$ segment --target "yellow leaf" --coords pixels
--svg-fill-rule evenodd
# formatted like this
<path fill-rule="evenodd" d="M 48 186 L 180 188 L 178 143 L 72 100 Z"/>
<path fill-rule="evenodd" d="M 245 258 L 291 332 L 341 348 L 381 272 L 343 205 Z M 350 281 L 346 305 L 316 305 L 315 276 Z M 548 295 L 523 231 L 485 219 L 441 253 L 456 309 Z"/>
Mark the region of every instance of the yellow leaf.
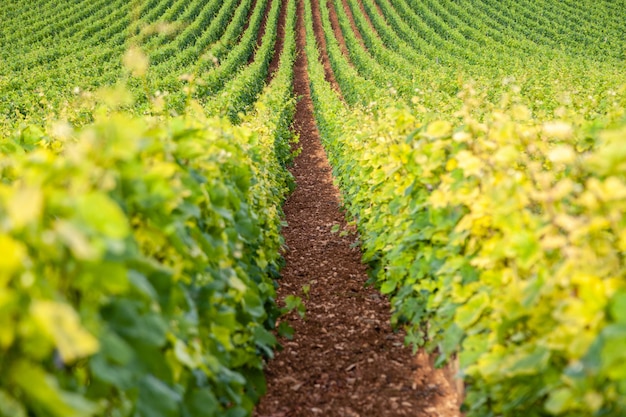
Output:
<path fill-rule="evenodd" d="M 26 188 L 22 189 L 19 189 L 8 202 L 7 207 L 7 211 L 14 227 L 18 229 L 33 221 L 35 221 L 41 216 L 43 205 L 43 195 L 40 189 L 34 188 Z"/>
<path fill-rule="evenodd" d="M 134 76 L 140 77 L 145 75 L 147 71 L 149 64 L 148 58 L 145 54 L 139 47 L 135 46 L 131 46 L 124 55 L 122 60 L 124 65 L 131 73 Z"/>
<path fill-rule="evenodd" d="M 552 162 L 556 164 L 569 164 L 575 161 L 576 154 L 573 148 L 567 145 L 561 145 L 551 149 L 548 153 L 548 159 Z"/>
<path fill-rule="evenodd" d="M 479 175 L 481 171 L 483 165 L 482 161 L 467 150 L 463 150 L 458 153 L 456 157 L 458 162 L 458 166 L 463 169 L 463 170 L 467 176 L 474 175 Z"/>
<path fill-rule="evenodd" d="M 469 142 L 472 138 L 470 133 L 464 131 L 460 131 L 453 134 L 452 139 L 456 142 L 462 143 Z"/>
<path fill-rule="evenodd" d="M 620 232 L 618 247 L 620 251 L 625 252 L 626 252 L 626 229 L 625 229 Z"/>
<path fill-rule="evenodd" d="M 444 137 L 450 135 L 452 130 L 452 125 L 447 121 L 439 120 L 430 123 L 427 127 L 425 134 L 425 136 L 429 137 L 434 139 Z"/>
<path fill-rule="evenodd" d="M 581 205 L 590 211 L 594 211 L 598 209 L 599 203 L 597 198 L 595 194 L 589 190 L 586 190 L 577 198 L 576 203 Z"/>
<path fill-rule="evenodd" d="M 555 234 L 551 234 L 543 237 L 540 242 L 541 246 L 544 250 L 549 250 L 558 249 L 564 247 L 567 243 L 567 239 L 563 236 Z"/>
<path fill-rule="evenodd" d="M 521 121 L 529 120 L 532 116 L 531 112 L 526 106 L 522 105 L 515 105 L 511 110 L 512 117 L 516 120 Z"/>
<path fill-rule="evenodd" d="M 603 396 L 599 393 L 595 391 L 590 391 L 585 394 L 584 399 L 584 403 L 590 406 L 591 410 L 595 412 L 598 411 L 603 404 Z"/>
<path fill-rule="evenodd" d="M 559 200 L 570 194 L 574 190 L 575 186 L 574 182 L 570 178 L 565 178 L 557 183 L 552 190 L 551 197 L 556 200 Z"/>
<path fill-rule="evenodd" d="M 17 308 L 17 301 L 18 297 L 15 292 L 7 289 L 0 288 L 0 349 L 5 350 L 11 346 L 15 338 L 15 332 L 16 328 L 12 314 L 7 313 L 13 311 Z"/>
<path fill-rule="evenodd" d="M 229 280 L 230 287 L 241 293 L 243 293 L 247 291 L 247 287 L 245 283 L 239 278 L 236 276 L 231 276 Z"/>
<path fill-rule="evenodd" d="M 604 194 L 603 198 L 607 201 L 612 201 L 626 199 L 626 184 L 620 179 L 614 176 L 612 176 L 607 178 L 604 182 L 603 187 Z"/>
<path fill-rule="evenodd" d="M 125 88 L 121 85 L 114 86 L 110 86 L 104 87 L 98 90 L 97 94 L 99 99 L 107 106 L 114 109 L 124 106 L 131 105 L 134 99 L 131 93 Z M 85 134 L 81 139 L 87 135 Z"/>
<path fill-rule="evenodd" d="M 560 213 L 555 218 L 555 223 L 560 227 L 567 231 L 572 232 L 576 230 L 582 226 L 582 222 L 577 218 L 564 213 Z"/>
<path fill-rule="evenodd" d="M 65 242 L 72 252 L 72 253 L 77 259 L 94 260 L 100 256 L 100 252 L 101 250 L 90 243 L 86 235 L 77 227 L 69 221 L 62 220 L 58 220 L 55 224 L 54 228 L 61 240 Z"/>
<path fill-rule="evenodd" d="M 514 163 L 520 155 L 520 152 L 517 151 L 514 146 L 508 145 L 499 149 L 494 156 L 494 160 L 501 165 L 505 166 L 509 166 L 509 165 Z"/>
<path fill-rule="evenodd" d="M 23 244 L 6 235 L 0 235 L 0 286 L 4 286 L 8 281 L 13 273 L 17 271 L 22 265 L 24 258 L 26 255 L 26 249 Z"/>
<path fill-rule="evenodd" d="M 551 137 L 558 139 L 567 139 L 571 137 L 573 133 L 572 125 L 562 121 L 553 121 L 544 123 L 543 127 L 543 131 L 546 136 Z"/>
<path fill-rule="evenodd" d="M 51 301 L 34 301 L 30 310 L 33 317 L 53 340 L 58 350 L 60 355 L 65 363 L 70 363 L 80 358 L 96 353 L 99 347 L 97 339 L 84 329 L 81 325 L 79 317 L 75 310 L 69 305 Z"/>
<path fill-rule="evenodd" d="M 432 192 L 429 198 L 429 201 L 433 208 L 440 208 L 445 207 L 451 202 L 450 195 L 447 189 L 449 187 L 442 186 Z"/>

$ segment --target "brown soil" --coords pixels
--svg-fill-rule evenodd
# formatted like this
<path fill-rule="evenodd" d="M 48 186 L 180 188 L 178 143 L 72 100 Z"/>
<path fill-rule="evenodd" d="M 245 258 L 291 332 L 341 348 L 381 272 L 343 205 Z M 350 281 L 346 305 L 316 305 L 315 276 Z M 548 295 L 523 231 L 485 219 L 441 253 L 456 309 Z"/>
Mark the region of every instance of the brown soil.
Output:
<path fill-rule="evenodd" d="M 285 29 L 286 18 L 287 10 L 287 2 L 281 2 L 277 31 L 277 35 L 272 58 L 269 65 L 268 72 L 266 79 L 266 84 L 270 83 L 272 79 L 274 74 L 277 70 L 279 65 L 280 56 L 283 49 Z"/>
<path fill-rule="evenodd" d="M 320 0 L 315 0 L 311 2 L 312 10 L 313 26 L 317 43 L 319 47 L 320 57 L 322 63 L 325 71 L 325 80 L 330 83 L 334 90 L 341 95 L 341 91 L 338 82 L 337 82 L 332 69 L 326 46 L 326 42 L 321 24 L 321 18 L 318 4 L 316 2 Z M 300 50 L 304 53 L 303 46 Z M 304 23 L 298 17 L 298 21 Z M 299 7 L 303 7 L 300 4 Z"/>
<path fill-rule="evenodd" d="M 331 26 L 333 30 L 334 35 L 338 42 L 342 53 L 349 62 L 351 62 L 351 60 L 344 37 L 339 24 L 335 11 L 334 7 L 332 3 L 327 1 L 327 8 L 329 9 L 329 15 Z M 325 1 L 327 0 L 317 0 L 312 2 L 315 3 L 313 10 L 318 9 L 317 1 Z"/>
<path fill-rule="evenodd" d="M 248 59 L 248 66 L 255 60 L 256 54 L 262 43 L 262 39 L 264 35 L 266 28 L 267 24 L 267 20 L 271 6 L 272 0 L 269 0 L 264 11 L 259 29 L 257 33 L 256 45 L 254 50 Z M 249 18 L 246 23 L 249 24 Z"/>
<path fill-rule="evenodd" d="M 369 15 L 366 10 L 363 4 L 362 0 L 358 0 L 357 2 L 360 9 L 361 13 L 365 18 L 373 32 L 376 36 L 379 36 L 374 25 L 371 20 Z M 345 2 L 344 4 L 349 7 Z"/>
<path fill-rule="evenodd" d="M 346 1 L 347 0 L 341 0 L 341 4 L 344 9 L 350 23 L 351 28 L 353 32 L 356 36 L 361 46 L 365 49 L 366 49 L 366 47 L 362 37 L 362 35 L 359 30 L 354 19 L 354 17 L 350 8 Z M 336 13 L 334 7 L 332 10 Z"/>
<path fill-rule="evenodd" d="M 239 34 L 239 39 L 241 39 L 248 28 L 251 20 L 252 15 L 253 15 L 256 4 L 258 0 L 253 0 L 249 10 L 248 9 L 247 17 L 245 20 L 243 28 L 240 35 Z"/>
<path fill-rule="evenodd" d="M 281 340 L 284 349 L 267 365 L 268 392 L 256 409 L 255 417 L 295 417 L 314 416 L 345 417 L 430 416 L 459 417 L 457 395 L 443 371 L 433 369 L 431 359 L 424 354 L 413 356 L 409 348 L 403 347 L 403 335 L 392 331 L 389 324 L 389 302 L 374 289 L 365 285 L 367 268 L 360 261 L 361 253 L 355 245 L 357 238 L 345 221 L 340 205 L 339 193 L 333 185 L 331 171 L 314 121 L 304 45 L 303 5 L 301 0 L 298 4 L 297 44 L 299 52 L 295 67 L 294 91 L 302 99 L 298 102 L 295 119 L 295 129 L 300 136 L 301 154 L 295 161 L 292 171 L 296 179 L 297 187 L 284 206 L 288 226 L 283 231 L 287 248 L 285 255 L 286 263 L 278 292 L 279 301 L 289 294 L 301 296 L 307 308 L 305 319 L 301 319 L 294 313 L 287 318 L 296 331 L 293 340 Z M 332 233 L 333 227 L 339 226 L 340 233 Z"/>
<path fill-rule="evenodd" d="M 382 16 L 384 19 L 384 13 L 383 13 L 381 8 L 378 2 L 378 0 L 374 0 L 373 2 L 380 16 Z"/>

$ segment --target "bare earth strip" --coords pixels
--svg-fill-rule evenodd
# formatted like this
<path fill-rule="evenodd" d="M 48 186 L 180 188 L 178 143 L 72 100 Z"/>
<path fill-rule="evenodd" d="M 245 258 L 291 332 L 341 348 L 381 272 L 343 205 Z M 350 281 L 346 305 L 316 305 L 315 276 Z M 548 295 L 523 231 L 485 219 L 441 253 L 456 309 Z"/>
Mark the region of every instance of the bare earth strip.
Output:
<path fill-rule="evenodd" d="M 265 33 L 267 22 L 268 15 L 271 8 L 271 0 L 269 0 L 267 5 L 264 11 L 262 19 L 261 24 L 257 33 L 256 46 L 253 53 L 250 56 L 248 60 L 248 65 L 255 61 L 256 54 L 257 50 L 261 47 L 262 39 Z M 249 18 L 246 22 L 249 23 Z M 253 8 L 250 12 L 252 13 Z"/>
<path fill-rule="evenodd" d="M 298 2 L 297 44 L 299 53 L 295 66 L 294 90 L 301 98 L 297 106 L 295 126 L 303 150 L 292 168 L 298 186 L 284 206 L 288 226 L 283 231 L 288 249 L 279 290 L 279 300 L 290 294 L 302 296 L 307 309 L 305 320 L 294 314 L 288 319 L 296 331 L 294 340 L 281 340 L 284 347 L 267 366 L 268 392 L 256 409 L 256 417 L 349 416 L 459 416 L 457 399 L 442 371 L 434 370 L 426 356 L 413 357 L 409 348 L 403 347 L 403 334 L 393 332 L 389 324 L 389 302 L 374 289 L 364 285 L 367 278 L 366 267 L 360 263 L 360 250 L 353 245 L 356 238 L 354 234 L 332 233 L 333 226 L 338 225 L 340 231 L 349 231 L 340 208 L 339 194 L 332 182 L 331 170 L 324 152 L 314 120 L 304 45 L 303 3 Z"/>
<path fill-rule="evenodd" d="M 281 4 L 281 7 L 277 27 L 277 32 L 276 41 L 274 47 L 273 55 L 268 68 L 268 74 L 266 78 L 266 84 L 270 83 L 272 79 L 274 74 L 277 70 L 279 65 L 280 57 L 283 47 L 285 31 L 286 18 L 287 6 L 287 2 L 283 1 Z"/>
<path fill-rule="evenodd" d="M 330 83 L 332 87 L 337 93 L 341 95 L 341 91 L 338 83 L 334 75 L 326 47 L 326 42 L 322 27 L 321 26 L 321 18 L 319 10 L 319 7 L 316 2 L 320 0 L 313 0 L 312 4 L 313 24 L 317 43 L 320 49 L 320 56 L 325 72 L 325 80 Z M 302 45 L 298 44 L 298 48 L 301 54 L 304 54 L 304 41 Z M 297 21 L 304 24 L 302 19 L 301 21 L 299 16 Z M 297 30 L 302 30 L 304 34 L 304 28 Z M 298 6 L 301 8 L 304 6 L 300 5 Z M 297 0 L 300 2 L 303 0 Z M 308 74 L 307 79 L 308 81 Z"/>

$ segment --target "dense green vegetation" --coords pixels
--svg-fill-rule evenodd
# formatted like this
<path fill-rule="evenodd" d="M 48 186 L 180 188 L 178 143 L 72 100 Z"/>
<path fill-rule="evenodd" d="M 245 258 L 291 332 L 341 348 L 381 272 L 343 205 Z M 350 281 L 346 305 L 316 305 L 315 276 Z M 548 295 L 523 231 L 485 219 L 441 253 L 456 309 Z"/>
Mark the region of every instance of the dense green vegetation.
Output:
<path fill-rule="evenodd" d="M 374 265 L 373 279 L 392 300 L 395 322 L 408 330 L 407 342 L 438 352 L 439 362 L 458 361 L 466 386 L 465 410 L 472 416 L 523 415 L 623 415 L 626 411 L 626 375 L 624 371 L 626 270 L 624 265 L 626 218 L 626 92 L 623 9 L 610 2 L 586 2 L 565 5 L 554 2 L 530 2 L 378 0 L 337 0 L 318 4 L 328 57 L 341 91 L 339 96 L 327 82 L 319 58 L 310 4 L 307 0 L 307 53 L 317 120 L 346 202 L 360 229 L 365 259 Z M 329 16 L 334 8 L 339 26 L 334 27 Z M 342 38 L 349 55 L 341 54 Z"/>
<path fill-rule="evenodd" d="M 273 300 L 280 259 L 281 202 L 292 183 L 285 167 L 291 157 L 289 145 L 294 108 L 292 81 L 295 56 L 296 0 L 176 0 L 92 1 L 8 0 L 0 8 L 0 416 L 246 416 L 264 391 L 263 363 L 277 344 L 272 330 L 280 313 Z M 437 352 L 440 364 L 457 360 L 466 386 L 465 410 L 469 416 L 623 416 L 626 412 L 626 9 L 625 1 L 557 0 L 299 0 L 305 8 L 306 53 L 316 120 L 348 210 L 358 226 L 365 260 L 372 265 L 372 282 L 392 298 L 394 324 L 407 330 L 407 343 Z M 287 9 L 283 49 L 275 50 L 280 7 Z M 320 59 L 327 56 L 340 91 L 331 87 Z M 269 75 L 269 63 L 280 53 L 278 71 Z"/>
<path fill-rule="evenodd" d="M 246 416 L 265 389 L 263 365 L 277 343 L 271 331 L 280 312 L 274 301 L 280 249 L 281 203 L 292 182 L 284 166 L 290 159 L 291 122 L 294 110 L 292 81 L 295 52 L 295 2 L 288 2 L 286 37 L 282 51 L 274 51 L 280 1 L 242 2 L 232 14 L 233 25 L 227 25 L 234 2 L 106 2 L 93 9 L 88 2 L 39 2 L 40 13 L 33 17 L 31 4 L 2 6 L 2 36 L 15 48 L 2 50 L 2 136 L 0 140 L 0 252 L 0 416 Z M 201 67 L 205 49 L 234 65 Z M 269 59 L 280 53 L 279 67 L 267 85 Z M 232 49 L 221 45 L 237 41 L 249 12 L 253 23 Z M 258 50 L 254 48 L 261 21 L 266 14 L 266 29 Z M 228 77 L 209 93 L 198 89 L 219 78 Z"/>

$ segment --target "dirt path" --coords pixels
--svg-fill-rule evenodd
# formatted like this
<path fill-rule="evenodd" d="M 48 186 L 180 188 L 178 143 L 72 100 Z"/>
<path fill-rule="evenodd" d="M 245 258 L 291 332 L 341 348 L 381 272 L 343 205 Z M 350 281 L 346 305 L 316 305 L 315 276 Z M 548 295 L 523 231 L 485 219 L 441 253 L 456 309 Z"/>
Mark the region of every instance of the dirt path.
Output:
<path fill-rule="evenodd" d="M 368 50 L 364 42 L 362 35 L 357 26 L 355 22 L 354 17 L 351 10 L 345 0 L 341 0 L 339 6 L 344 8 L 345 13 L 348 17 L 352 31 L 355 35 L 360 45 L 366 50 Z M 334 2 L 328 0 L 331 15 L 334 15 L 334 17 L 337 21 L 337 26 L 339 26 L 337 15 L 337 10 L 335 7 Z"/>
<path fill-rule="evenodd" d="M 267 20 L 272 3 L 272 0 L 268 0 L 268 2 L 263 13 L 262 19 L 257 34 L 256 41 L 256 45 L 254 49 L 252 54 L 249 56 L 247 64 L 249 65 L 253 63 L 256 57 L 257 52 L 262 44 L 262 39 L 265 33 L 266 28 L 267 24 Z M 254 8 L 252 8 L 249 13 L 248 18 L 245 25 L 244 33 L 248 26 L 250 21 L 250 17 L 254 10 Z M 255 0 L 255 3 L 259 0 Z"/>
<path fill-rule="evenodd" d="M 313 25 L 317 43 L 319 46 L 320 58 L 324 68 L 325 74 L 325 80 L 330 83 L 332 88 L 341 96 L 341 90 L 333 72 L 327 50 L 325 37 L 321 25 L 321 18 L 318 4 L 316 2 L 320 0 L 313 0 L 312 5 Z M 298 48 L 302 55 L 304 52 L 304 40 L 302 45 L 298 44 Z M 299 15 L 298 20 L 299 24 L 304 24 Z M 303 29 L 298 29 L 305 33 L 304 27 Z M 298 9 L 298 13 L 300 13 L 300 9 Z M 302 7 L 302 4 L 297 7 Z M 300 2 L 303 0 L 297 0 Z M 305 70 L 305 76 L 306 74 L 306 68 Z M 306 75 L 308 81 L 308 74 L 307 76 Z"/>
<path fill-rule="evenodd" d="M 376 37 L 380 38 L 379 34 L 378 34 L 374 25 L 369 15 L 366 10 L 362 0 L 357 1 L 357 2 L 362 15 L 363 15 L 369 26 Z M 347 0 L 344 0 L 344 6 L 348 9 L 351 7 L 347 4 Z"/>
<path fill-rule="evenodd" d="M 282 2 L 280 7 L 280 11 L 277 26 L 277 34 L 275 43 L 274 48 L 273 55 L 268 68 L 268 73 L 266 79 L 266 84 L 270 83 L 275 73 L 278 69 L 280 58 L 283 49 L 285 30 L 287 7 L 287 2 Z"/>
<path fill-rule="evenodd" d="M 288 225 L 283 231 L 288 249 L 278 296 L 279 300 L 292 293 L 302 297 L 307 309 L 305 320 L 293 314 L 288 318 L 296 332 L 293 340 L 281 340 L 284 347 L 267 366 L 268 392 L 257 408 L 255 415 L 259 417 L 294 417 L 317 416 L 340 417 L 433 416 L 451 417 L 458 416 L 456 398 L 442 371 L 433 371 L 426 356 L 412 357 L 410 349 L 403 347 L 403 335 L 394 333 L 389 326 L 389 303 L 377 291 L 363 285 L 367 279 L 366 268 L 360 261 L 360 250 L 354 247 L 355 235 L 340 232 L 349 230 L 340 207 L 338 190 L 332 184 L 331 171 L 314 122 L 304 48 L 303 4 L 299 0 L 297 32 L 298 57 L 295 66 L 294 92 L 303 98 L 297 104 L 295 127 L 300 136 L 302 151 L 292 169 L 298 186 L 286 203 L 284 209 Z M 339 232 L 332 233 L 339 226 Z"/>
<path fill-rule="evenodd" d="M 313 1 L 314 5 L 312 8 L 314 12 L 314 19 L 319 19 L 321 24 L 321 16 L 319 10 L 319 6 L 316 1 L 326 1 L 329 14 L 329 18 L 334 35 L 339 45 L 340 49 L 346 60 L 352 64 L 351 60 L 346 43 L 345 39 L 341 30 L 337 17 L 335 13 L 334 6 L 331 1 L 321 0 L 317 0 Z"/>

